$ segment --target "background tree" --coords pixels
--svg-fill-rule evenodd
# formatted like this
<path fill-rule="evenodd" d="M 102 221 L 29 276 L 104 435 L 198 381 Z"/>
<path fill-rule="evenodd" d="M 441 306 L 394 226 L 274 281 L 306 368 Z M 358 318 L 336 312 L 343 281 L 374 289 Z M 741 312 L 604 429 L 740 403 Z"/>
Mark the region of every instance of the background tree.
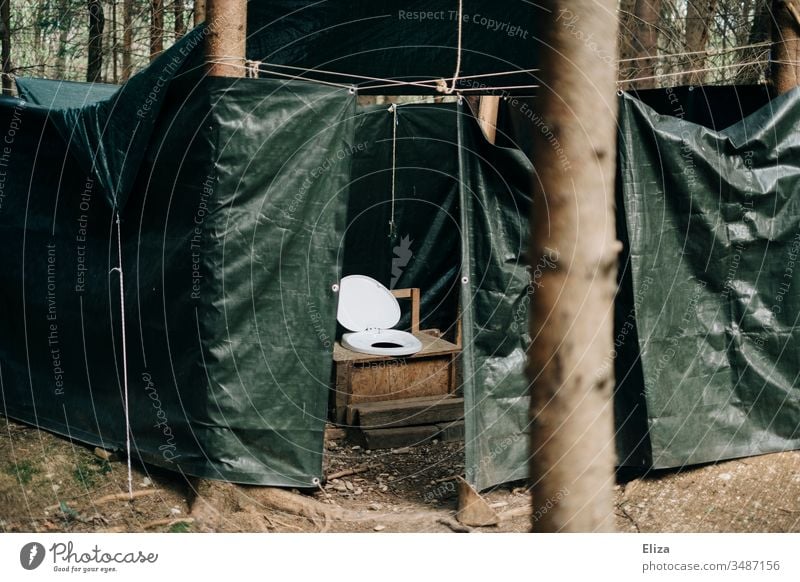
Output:
<path fill-rule="evenodd" d="M 2 90 L 3 94 L 11 93 L 12 84 L 10 75 L 11 69 L 10 61 L 11 39 L 10 0 L 0 0 L 0 61 L 2 61 Z"/>
<path fill-rule="evenodd" d="M 150 37 L 150 61 L 154 60 L 164 49 L 164 5 L 163 0 L 151 0 L 151 14 Z"/>
<path fill-rule="evenodd" d="M 102 4 L 100 0 L 87 0 L 88 14 L 88 56 L 86 78 L 86 82 L 98 82 L 102 80 L 101 75 L 103 59 L 103 33 L 105 22 L 105 18 Z"/>

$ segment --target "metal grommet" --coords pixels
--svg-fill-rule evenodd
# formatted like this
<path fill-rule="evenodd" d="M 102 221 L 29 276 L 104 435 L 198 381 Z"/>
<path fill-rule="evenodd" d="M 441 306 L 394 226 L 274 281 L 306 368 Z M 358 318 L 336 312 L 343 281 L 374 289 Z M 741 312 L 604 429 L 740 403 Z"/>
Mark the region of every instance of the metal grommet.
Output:
<path fill-rule="evenodd" d="M 616 93 L 619 97 L 623 96 L 624 92 L 620 89 L 617 89 Z"/>
<path fill-rule="evenodd" d="M 335 283 L 331 285 L 331 290 L 335 293 L 339 291 L 339 284 L 337 283 Z"/>
<path fill-rule="evenodd" d="M 319 486 L 321 483 L 320 479 L 316 477 L 312 479 L 312 484 L 315 486 Z"/>
<path fill-rule="evenodd" d="M 467 276 L 463 276 L 461 279 L 462 284 L 466 284 L 469 283 L 469 278 Z"/>
<path fill-rule="evenodd" d="M 351 86 L 348 90 L 349 94 L 353 95 L 356 94 L 356 88 Z"/>

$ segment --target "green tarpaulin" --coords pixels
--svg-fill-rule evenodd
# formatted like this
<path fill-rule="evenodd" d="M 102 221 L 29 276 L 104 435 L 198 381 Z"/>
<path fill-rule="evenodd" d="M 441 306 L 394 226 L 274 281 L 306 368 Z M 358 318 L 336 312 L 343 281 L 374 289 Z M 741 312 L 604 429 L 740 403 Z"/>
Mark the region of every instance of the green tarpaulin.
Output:
<path fill-rule="evenodd" d="M 800 93 L 796 90 L 771 101 L 741 118 L 734 108 L 753 108 L 737 99 L 735 91 L 728 89 L 726 99 L 713 101 L 705 110 L 713 112 L 720 102 L 718 118 L 695 114 L 682 95 L 662 94 L 660 113 L 628 95 L 622 99 L 620 113 L 620 181 L 632 281 L 625 308 L 617 317 L 616 348 L 630 365 L 639 356 L 642 381 L 635 380 L 636 364 L 626 370 L 634 375 L 618 410 L 620 456 L 623 464 L 671 467 L 800 447 L 800 361 L 798 333 L 800 269 L 800 177 L 797 160 L 800 149 Z"/>

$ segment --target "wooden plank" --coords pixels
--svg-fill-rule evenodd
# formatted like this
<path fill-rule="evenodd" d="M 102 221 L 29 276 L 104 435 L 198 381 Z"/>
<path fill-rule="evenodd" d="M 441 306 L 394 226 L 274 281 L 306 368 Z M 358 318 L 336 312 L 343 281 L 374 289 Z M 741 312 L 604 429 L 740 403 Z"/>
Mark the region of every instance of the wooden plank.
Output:
<path fill-rule="evenodd" d="M 374 362 L 364 365 L 353 365 L 351 369 L 349 396 L 349 404 L 373 401 L 397 400 L 422 396 L 444 395 L 449 392 L 450 378 L 450 361 L 449 356 L 411 360 L 393 360 L 385 362 Z"/>
<path fill-rule="evenodd" d="M 353 409 L 352 419 L 362 428 L 387 428 L 403 426 L 444 423 L 461 419 L 464 413 L 464 399 L 448 397 L 437 399 L 426 398 L 422 399 L 399 400 L 388 403 L 367 403 L 355 404 L 348 407 L 348 418 L 352 417 L 349 409 Z"/>
<path fill-rule="evenodd" d="M 433 355 L 439 355 L 457 353 L 461 351 L 461 348 L 455 344 L 444 339 L 422 332 L 413 334 L 423 345 L 422 349 L 415 354 L 401 358 L 394 358 L 390 356 L 378 356 L 356 352 L 343 347 L 339 341 L 334 343 L 333 359 L 337 362 L 344 361 L 360 362 L 361 361 L 384 361 L 396 359 L 410 360 L 422 358 Z"/>
<path fill-rule="evenodd" d="M 438 437 L 441 441 L 446 442 L 463 441 L 465 437 L 465 427 L 463 419 L 454 422 L 436 425 L 440 431 Z"/>
<path fill-rule="evenodd" d="M 373 450 L 378 449 L 396 448 L 421 444 L 435 438 L 439 432 L 439 428 L 434 425 L 417 426 L 379 429 L 367 429 L 361 431 L 364 441 L 366 447 Z"/>

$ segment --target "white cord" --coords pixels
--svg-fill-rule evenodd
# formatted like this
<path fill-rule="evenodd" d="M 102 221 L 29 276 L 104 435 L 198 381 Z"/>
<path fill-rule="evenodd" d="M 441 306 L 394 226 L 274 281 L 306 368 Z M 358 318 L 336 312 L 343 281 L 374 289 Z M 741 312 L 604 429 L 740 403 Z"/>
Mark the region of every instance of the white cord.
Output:
<path fill-rule="evenodd" d="M 118 245 L 118 254 L 119 266 L 115 270 L 119 271 L 121 324 L 122 338 L 123 374 L 124 396 L 124 408 L 126 428 L 126 446 L 127 460 L 128 482 L 128 490 L 130 498 L 133 499 L 132 482 L 131 451 L 130 436 L 130 424 L 128 390 L 127 358 L 126 339 L 125 313 L 124 298 L 124 280 L 122 264 L 121 237 L 121 227 L 119 214 L 117 211 L 116 218 Z"/>
<path fill-rule="evenodd" d="M 450 87 L 444 90 L 444 93 L 449 95 L 453 93 L 456 87 L 460 72 L 462 52 L 462 34 L 463 20 L 462 16 L 463 8 L 463 0 L 458 0 L 458 29 L 457 52 L 457 56 L 455 72 Z"/>
<path fill-rule="evenodd" d="M 389 225 L 389 238 L 394 238 L 396 235 L 396 227 L 394 219 L 395 215 L 395 190 L 396 182 L 395 178 L 396 172 L 396 155 L 397 133 L 397 126 L 398 122 L 397 115 L 397 104 L 392 104 L 389 109 L 393 113 L 392 122 L 392 126 L 393 130 L 392 135 L 392 172 L 391 176 L 392 180 L 391 189 L 391 215 Z"/>

